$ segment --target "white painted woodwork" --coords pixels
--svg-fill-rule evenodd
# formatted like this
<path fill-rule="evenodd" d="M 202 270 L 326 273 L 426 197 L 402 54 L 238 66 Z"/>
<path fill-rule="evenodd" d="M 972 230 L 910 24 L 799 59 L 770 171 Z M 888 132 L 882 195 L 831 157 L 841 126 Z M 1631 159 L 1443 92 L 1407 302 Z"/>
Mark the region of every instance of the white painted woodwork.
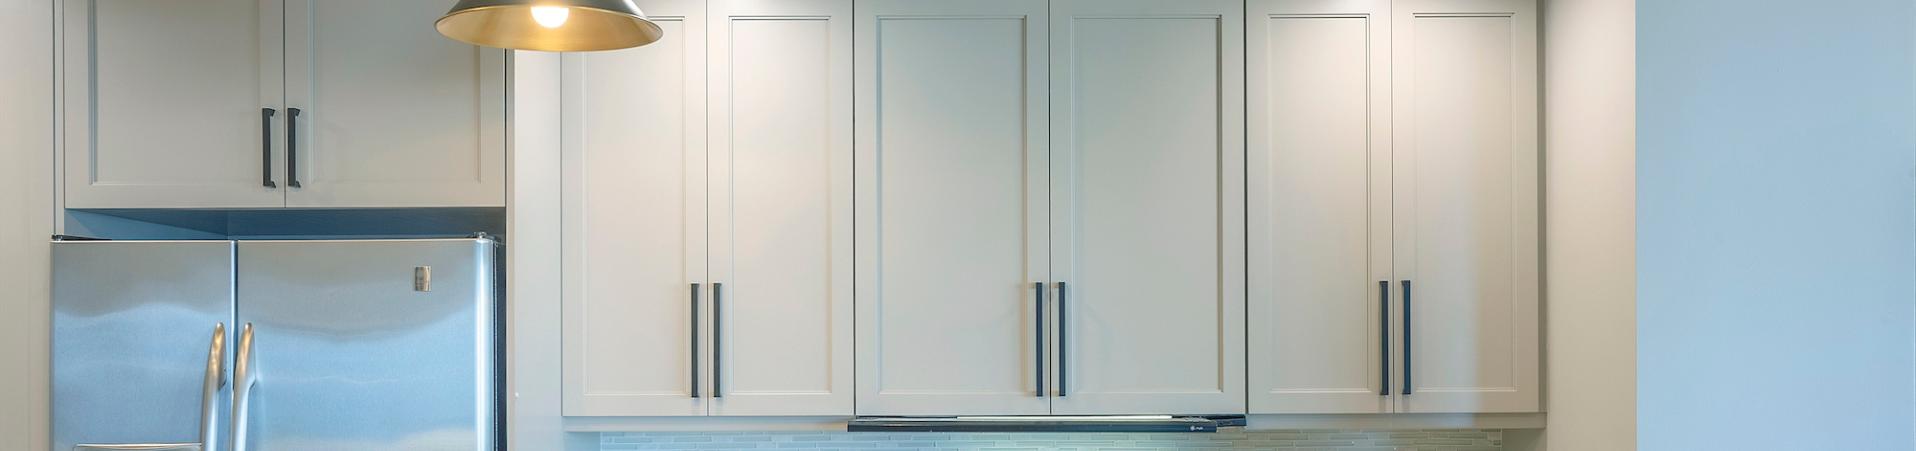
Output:
<path fill-rule="evenodd" d="M 564 56 L 563 169 L 564 414 L 570 416 L 705 416 L 712 385 L 705 367 L 711 355 L 710 342 L 696 335 L 710 334 L 709 287 L 707 280 L 706 170 L 705 21 L 703 2 L 688 0 L 649 0 L 638 3 L 665 30 L 665 39 L 645 47 L 605 52 L 569 53 Z M 694 342 L 699 346 L 698 360 L 693 359 Z M 702 325 L 693 329 L 694 311 Z M 695 367 L 701 380 L 693 381 Z"/>
<path fill-rule="evenodd" d="M 1340 414 L 1393 412 L 1395 396 L 1384 396 L 1386 357 L 1381 354 L 1386 338 L 1382 315 L 1389 311 L 1377 282 L 1396 283 L 1391 270 L 1391 143 L 1390 0 L 1252 0 L 1248 3 L 1249 279 L 1249 411 L 1253 414 Z"/>
<path fill-rule="evenodd" d="M 563 231 L 561 167 L 561 67 L 562 53 L 515 50 L 512 54 L 512 91 L 518 94 L 511 104 L 512 128 L 509 156 L 510 199 L 506 213 L 511 245 L 506 251 L 507 333 L 506 365 L 509 372 L 505 388 L 511 395 L 503 427 L 507 428 L 505 449 L 552 449 L 568 440 L 562 419 L 562 391 L 565 384 L 563 353 L 552 352 L 563 347 Z"/>
<path fill-rule="evenodd" d="M 440 35 L 429 24 L 444 14 L 447 6 L 438 2 L 375 0 L 286 0 L 286 107 L 303 110 L 296 122 L 295 170 L 287 176 L 298 180 L 300 187 L 287 187 L 287 207 L 391 207 L 504 206 L 505 187 L 505 51 L 467 44 Z"/>
<path fill-rule="evenodd" d="M 63 98 L 66 208 L 145 208 L 282 207 L 283 192 L 264 185 L 263 144 L 269 141 L 275 154 L 283 149 L 279 118 L 275 116 L 271 131 L 262 130 L 262 107 L 281 111 L 281 0 L 192 0 L 159 2 L 135 0 L 64 0 Z M 272 156 L 273 175 L 280 180 L 282 157 Z"/>
<path fill-rule="evenodd" d="M 1411 280 L 1411 292 L 1403 294 L 1400 281 L 1392 286 L 1401 304 L 1408 304 L 1410 335 L 1410 395 L 1400 395 L 1400 412 L 1533 412 L 1539 410 L 1539 238 L 1536 11 L 1531 0 L 1395 0 L 1392 13 L 1394 104 L 1395 272 L 1398 280 Z"/>
<path fill-rule="evenodd" d="M 853 285 L 852 0 L 713 0 L 708 3 L 709 59 L 710 283 L 723 285 L 722 297 L 714 297 L 716 314 L 714 376 L 720 396 L 711 400 L 711 415 L 853 415 Z"/>
<path fill-rule="evenodd" d="M 1240 0 L 1051 0 L 1050 22 L 1052 166 L 1051 255 L 1053 281 L 1067 284 L 1060 296 L 1058 349 L 1052 405 L 1053 414 L 1240 414 L 1245 412 L 1244 325 L 1244 3 Z"/>
<path fill-rule="evenodd" d="M 1038 317 L 1035 284 L 1049 281 L 1046 1 L 1040 0 L 859 0 L 855 5 L 857 220 L 857 414 L 866 415 L 1048 414 L 1049 400 L 1040 393 Z"/>

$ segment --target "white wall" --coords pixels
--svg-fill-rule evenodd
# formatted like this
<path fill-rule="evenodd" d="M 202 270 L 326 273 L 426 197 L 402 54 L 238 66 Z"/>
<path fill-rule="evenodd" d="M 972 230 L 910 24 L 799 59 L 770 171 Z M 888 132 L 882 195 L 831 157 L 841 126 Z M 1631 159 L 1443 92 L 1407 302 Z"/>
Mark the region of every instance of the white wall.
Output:
<path fill-rule="evenodd" d="M 1916 448 L 1912 402 L 1912 317 L 1916 296 L 1916 3 L 1908 0 L 1654 0 L 1638 4 L 1638 243 L 1639 443 L 1642 450 L 1908 450 Z"/>
<path fill-rule="evenodd" d="M 0 344 L 0 420 L 0 450 L 45 450 L 48 446 L 49 307 L 48 240 L 54 225 L 52 140 L 53 136 L 52 3 L 46 0 L 0 0 Z"/>
<path fill-rule="evenodd" d="M 1545 126 L 1546 360 L 1547 446 L 1553 451 L 1614 451 L 1635 449 L 1636 441 L 1636 149 L 1636 6 L 1634 0 L 1545 0 L 1543 5 Z"/>

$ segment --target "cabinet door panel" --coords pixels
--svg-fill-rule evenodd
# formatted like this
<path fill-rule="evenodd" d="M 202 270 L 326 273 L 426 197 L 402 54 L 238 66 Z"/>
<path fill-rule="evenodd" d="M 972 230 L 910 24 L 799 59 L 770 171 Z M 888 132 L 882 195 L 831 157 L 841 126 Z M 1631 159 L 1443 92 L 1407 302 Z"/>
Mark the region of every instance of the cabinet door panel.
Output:
<path fill-rule="evenodd" d="M 428 24 L 445 13 L 446 6 L 438 2 L 377 0 L 293 0 L 287 2 L 287 107 L 303 110 L 295 122 L 294 168 L 286 174 L 300 184 L 287 190 L 288 207 L 427 207 L 504 205 L 505 61 L 504 50 L 470 45 L 441 36 Z"/>
<path fill-rule="evenodd" d="M 1242 1 L 1056 0 L 1051 2 L 1052 113 L 1053 279 L 1068 284 L 1061 298 L 1058 377 L 1053 408 L 1056 414 L 1244 413 L 1244 186 Z"/>
<path fill-rule="evenodd" d="M 711 282 L 724 284 L 714 345 L 721 352 L 713 366 L 722 397 L 713 399 L 713 415 L 809 415 L 848 416 L 852 414 L 852 121 L 851 0 L 715 0 L 708 4 L 710 63 Z"/>
<path fill-rule="evenodd" d="M 1048 281 L 1045 18 L 1047 4 L 1041 0 L 998 0 L 955 2 L 936 0 L 863 0 L 856 3 L 857 89 L 858 369 L 859 415 L 1046 414 L 1050 405 L 1040 391 L 1035 283 Z"/>
<path fill-rule="evenodd" d="M 72 208 L 252 208 L 284 206 L 283 192 L 266 184 L 269 174 L 279 182 L 277 120 L 262 123 L 262 109 L 281 110 L 281 3 L 276 0 L 196 0 L 159 2 L 132 0 L 65 0 L 64 83 L 66 206 Z"/>
<path fill-rule="evenodd" d="M 710 343 L 699 335 L 709 333 L 709 311 L 711 288 L 706 282 L 706 188 L 703 10 L 697 2 L 667 0 L 640 4 L 665 29 L 666 37 L 658 43 L 628 50 L 565 54 L 564 139 L 564 413 L 571 416 L 670 416 L 705 415 L 712 385 L 709 380 Z"/>
<path fill-rule="evenodd" d="M 1392 411 L 1394 397 L 1385 394 L 1384 315 L 1389 309 L 1377 282 L 1391 281 L 1389 0 L 1253 0 L 1249 5 L 1249 244 L 1249 364 L 1250 413 L 1258 414 L 1386 413 Z"/>
<path fill-rule="evenodd" d="M 1394 4 L 1396 203 L 1396 268 L 1399 279 L 1412 281 L 1405 301 L 1410 329 L 1407 379 L 1411 394 L 1402 395 L 1401 412 L 1535 412 L 1538 406 L 1538 156 L 1534 4 L 1528 0 L 1400 0 Z"/>

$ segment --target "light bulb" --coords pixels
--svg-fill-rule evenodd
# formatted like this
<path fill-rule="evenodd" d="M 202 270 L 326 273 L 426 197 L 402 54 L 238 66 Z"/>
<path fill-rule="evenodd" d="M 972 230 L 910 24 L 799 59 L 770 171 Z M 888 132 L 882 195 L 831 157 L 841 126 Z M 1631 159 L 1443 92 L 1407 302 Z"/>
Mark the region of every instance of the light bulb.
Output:
<path fill-rule="evenodd" d="M 569 15 L 569 8 L 565 7 L 532 7 L 531 12 L 536 22 L 542 26 L 549 28 L 557 28 L 565 23 Z"/>

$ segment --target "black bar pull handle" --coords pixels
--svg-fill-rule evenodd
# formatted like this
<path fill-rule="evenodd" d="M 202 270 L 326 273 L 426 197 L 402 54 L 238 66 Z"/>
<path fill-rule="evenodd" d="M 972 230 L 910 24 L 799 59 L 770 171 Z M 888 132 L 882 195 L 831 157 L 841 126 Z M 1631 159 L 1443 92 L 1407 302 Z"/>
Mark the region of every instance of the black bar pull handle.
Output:
<path fill-rule="evenodd" d="M 1402 327 L 1403 335 L 1403 382 L 1402 395 L 1411 395 L 1413 391 L 1412 384 L 1412 359 L 1411 302 L 1411 281 L 1405 279 L 1402 283 L 1402 311 L 1403 323 Z"/>
<path fill-rule="evenodd" d="M 1058 342 L 1058 357 L 1057 374 L 1058 378 L 1056 382 L 1058 398 L 1067 396 L 1068 369 L 1069 365 L 1067 357 L 1067 344 L 1069 336 L 1067 332 L 1070 319 L 1067 313 L 1068 296 L 1065 282 L 1057 282 L 1057 300 L 1059 313 L 1058 318 L 1059 324 L 1057 328 Z"/>
<path fill-rule="evenodd" d="M 722 313 L 723 300 L 722 293 L 722 283 L 713 282 L 712 287 L 714 292 L 712 304 L 713 318 L 714 323 L 712 328 L 714 340 L 712 351 L 713 381 L 713 398 L 719 398 L 723 396 L 722 384 L 723 378 L 722 366 L 723 362 L 722 353 L 724 347 L 722 343 L 722 326 L 724 322 L 724 317 Z"/>
<path fill-rule="evenodd" d="M 271 140 L 271 126 L 272 118 L 276 115 L 276 110 L 271 108 L 262 108 L 262 174 L 263 178 L 262 185 L 268 188 L 278 188 L 271 175 L 272 171 Z"/>
<path fill-rule="evenodd" d="M 699 295 L 701 287 L 699 283 L 692 283 L 690 293 L 690 316 L 691 320 L 690 339 L 691 398 L 701 398 L 700 376 L 699 335 L 700 313 Z"/>
<path fill-rule="evenodd" d="M 1046 357 L 1045 348 L 1045 330 L 1044 326 L 1045 320 L 1045 282 L 1037 282 L 1034 289 L 1035 299 L 1035 329 L 1034 342 L 1036 346 L 1035 359 L 1036 365 L 1036 397 L 1046 397 L 1045 380 L 1046 371 L 1045 366 Z"/>
<path fill-rule="evenodd" d="M 1391 377 L 1390 363 L 1391 359 L 1389 333 L 1390 322 L 1389 307 L 1389 286 L 1388 281 L 1379 281 L 1380 293 L 1380 301 L 1379 306 L 1381 326 L 1379 330 L 1381 347 L 1380 359 L 1382 363 L 1381 368 L 1381 385 L 1380 396 L 1389 396 L 1391 391 L 1390 385 Z"/>
<path fill-rule="evenodd" d="M 299 108 L 288 108 L 287 129 L 287 159 L 286 164 L 289 188 L 302 188 L 298 180 L 296 167 L 298 159 L 296 155 L 297 150 L 297 120 L 301 112 Z"/>

